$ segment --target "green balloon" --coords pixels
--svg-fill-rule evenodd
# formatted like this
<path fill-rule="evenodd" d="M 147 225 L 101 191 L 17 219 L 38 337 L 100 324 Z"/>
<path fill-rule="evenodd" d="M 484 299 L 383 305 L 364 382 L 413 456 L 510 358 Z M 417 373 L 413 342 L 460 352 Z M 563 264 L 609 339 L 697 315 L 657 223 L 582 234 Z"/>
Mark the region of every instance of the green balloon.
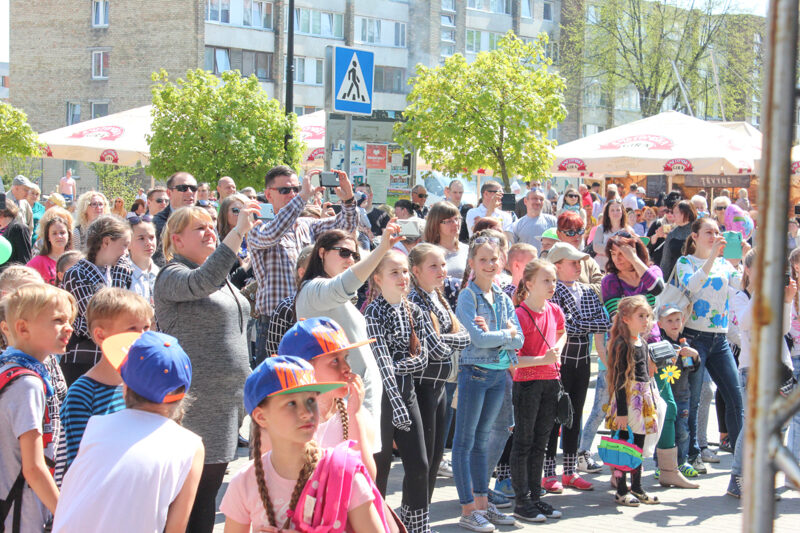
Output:
<path fill-rule="evenodd" d="M 0 265 L 6 263 L 11 256 L 12 252 L 12 246 L 10 242 L 4 237 L 0 235 Z"/>

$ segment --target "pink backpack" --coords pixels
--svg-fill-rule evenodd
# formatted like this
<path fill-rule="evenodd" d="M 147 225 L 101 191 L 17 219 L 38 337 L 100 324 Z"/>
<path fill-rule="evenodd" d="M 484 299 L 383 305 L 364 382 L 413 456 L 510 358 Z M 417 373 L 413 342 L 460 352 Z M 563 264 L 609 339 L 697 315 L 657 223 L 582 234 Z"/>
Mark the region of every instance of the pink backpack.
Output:
<path fill-rule="evenodd" d="M 345 530 L 353 479 L 356 473 L 361 473 L 370 485 L 374 498 L 374 503 L 386 531 L 391 531 L 386 519 L 393 520 L 393 517 L 387 517 L 387 509 L 379 492 L 361 460 L 360 453 L 353 449 L 356 443 L 348 439 L 333 448 L 325 449 L 311 477 L 300 495 L 296 508 L 289 511 L 289 515 L 296 530 L 302 533 L 339 533 Z"/>

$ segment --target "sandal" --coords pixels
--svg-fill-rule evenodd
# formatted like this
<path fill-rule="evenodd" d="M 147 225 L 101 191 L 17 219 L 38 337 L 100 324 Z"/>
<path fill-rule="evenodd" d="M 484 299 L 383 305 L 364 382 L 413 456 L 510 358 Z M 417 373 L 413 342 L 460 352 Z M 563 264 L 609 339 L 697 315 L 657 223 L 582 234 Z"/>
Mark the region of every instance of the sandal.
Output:
<path fill-rule="evenodd" d="M 648 494 L 643 491 L 640 494 L 635 491 L 631 490 L 631 494 L 637 498 L 640 503 L 647 504 L 659 504 L 661 503 L 657 496 L 652 496 Z"/>
<path fill-rule="evenodd" d="M 640 503 L 639 500 L 630 493 L 627 493 L 624 495 L 615 494 L 615 502 L 620 505 L 624 506 L 633 507 L 638 507 Z"/>

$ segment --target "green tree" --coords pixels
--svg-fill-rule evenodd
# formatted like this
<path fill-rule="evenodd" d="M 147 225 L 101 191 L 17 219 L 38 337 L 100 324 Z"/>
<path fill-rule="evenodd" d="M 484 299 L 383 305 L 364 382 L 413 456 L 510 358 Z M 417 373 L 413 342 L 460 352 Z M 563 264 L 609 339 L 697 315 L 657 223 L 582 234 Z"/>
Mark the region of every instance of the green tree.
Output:
<path fill-rule="evenodd" d="M 304 146 L 299 140 L 296 116 L 292 114 L 286 115 L 277 100 L 270 98 L 262 89 L 256 77 L 242 78 L 237 71 L 223 72 L 221 79 L 205 71 L 200 69 L 188 71 L 185 78 L 171 83 L 165 70 L 153 74 L 153 112 L 152 135 L 148 139 L 151 151 L 148 173 L 162 180 L 177 171 L 187 171 L 196 177 L 198 181 L 210 181 L 213 189 L 221 176 L 232 176 L 239 187 L 252 186 L 259 190 L 263 189 L 263 179 L 268 170 L 279 163 L 295 167 L 299 166 Z M 293 135 L 285 150 L 284 139 L 287 134 Z"/>
<path fill-rule="evenodd" d="M 552 63 L 546 53 L 547 36 L 543 34 L 528 44 L 509 32 L 499 41 L 497 49 L 479 53 L 471 64 L 460 53 L 449 57 L 442 66 L 431 68 L 418 64 L 415 77 L 408 82 L 414 86 L 408 97 L 409 104 L 403 115 L 405 121 L 395 124 L 395 141 L 417 148 L 422 156 L 434 169 L 453 174 L 480 168 L 491 168 L 502 177 L 506 191 L 510 191 L 510 176 L 516 174 L 539 179 L 546 177 L 554 158 L 552 150 L 556 143 L 546 136 L 566 115 L 563 99 L 564 80 L 548 68 Z"/>
<path fill-rule="evenodd" d="M 140 166 L 134 167 L 130 167 L 111 165 L 100 163 L 88 163 L 88 165 L 97 176 L 99 185 L 99 190 L 108 198 L 109 202 L 113 202 L 115 198 L 120 197 L 124 199 L 126 209 L 130 207 L 136 197 L 142 175 L 142 169 Z"/>
<path fill-rule="evenodd" d="M 37 135 L 28 123 L 26 114 L 22 111 L 5 102 L 0 102 L 0 172 L 4 179 L 10 178 L 13 171 L 27 167 L 26 157 L 40 155 L 38 139 Z"/>

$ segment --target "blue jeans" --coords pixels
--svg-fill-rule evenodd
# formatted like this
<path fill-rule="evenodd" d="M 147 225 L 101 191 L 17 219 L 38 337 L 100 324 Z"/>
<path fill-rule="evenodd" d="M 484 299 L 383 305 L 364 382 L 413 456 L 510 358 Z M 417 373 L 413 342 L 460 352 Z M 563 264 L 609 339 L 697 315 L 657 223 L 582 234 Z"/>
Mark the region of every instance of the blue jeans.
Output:
<path fill-rule="evenodd" d="M 457 388 L 457 382 L 445 382 L 446 410 L 445 422 L 443 427 L 445 432 L 445 443 L 447 444 L 449 437 L 455 410 L 452 406 L 454 394 Z"/>
<path fill-rule="evenodd" d="M 255 324 L 256 332 L 255 352 L 251 355 L 251 368 L 255 368 L 259 364 L 267 357 L 266 351 L 266 339 L 271 315 L 261 315 L 257 320 Z"/>
<path fill-rule="evenodd" d="M 686 327 L 683 333 L 689 345 L 699 352 L 701 360 L 699 369 L 690 375 L 690 386 L 691 394 L 689 420 L 690 444 L 689 457 L 696 457 L 699 453 L 697 442 L 697 415 L 703 378 L 703 368 L 707 369 L 712 379 L 721 393 L 726 403 L 726 423 L 730 440 L 734 444 L 741 430 L 743 421 L 743 406 L 738 373 L 725 333 L 717 333 L 701 332 Z"/>
<path fill-rule="evenodd" d="M 490 479 L 503 453 L 515 423 L 514 418 L 512 396 L 513 380 L 510 373 L 506 371 L 506 386 L 501 407 L 490 434 L 487 450 L 488 479 Z"/>
<path fill-rule="evenodd" d="M 681 466 L 687 459 L 689 451 L 689 444 L 690 438 L 689 427 L 690 397 L 688 389 L 686 392 L 675 396 L 675 401 L 677 409 L 677 414 L 675 430 L 675 438 L 678 454 L 678 462 Z"/>
<path fill-rule="evenodd" d="M 603 406 L 609 403 L 609 398 L 606 380 L 606 369 L 599 369 L 597 374 L 594 400 L 591 412 L 582 429 L 579 447 L 579 451 L 591 451 L 593 441 L 600 426 L 605 421 L 605 413 L 603 410 Z"/>
<path fill-rule="evenodd" d="M 474 502 L 474 496 L 486 496 L 488 492 L 488 444 L 490 435 L 501 408 L 505 394 L 507 370 L 492 370 L 472 365 L 463 365 L 459 367 L 458 382 L 458 406 L 456 410 L 456 423 L 452 454 L 452 467 L 460 504 L 466 505 Z"/>
<path fill-rule="evenodd" d="M 731 469 L 733 475 L 741 477 L 743 474 L 743 467 L 742 463 L 743 459 L 743 448 L 745 431 L 741 431 L 735 445 L 735 447 Z M 741 392 L 743 400 L 747 398 L 746 385 L 747 387 L 748 368 L 746 367 L 739 370 L 740 384 Z"/>
<path fill-rule="evenodd" d="M 793 416 L 789 424 L 788 448 L 799 462 L 800 460 L 800 411 Z M 793 365 L 793 372 L 795 377 L 800 381 L 800 357 L 796 357 L 792 359 Z"/>

